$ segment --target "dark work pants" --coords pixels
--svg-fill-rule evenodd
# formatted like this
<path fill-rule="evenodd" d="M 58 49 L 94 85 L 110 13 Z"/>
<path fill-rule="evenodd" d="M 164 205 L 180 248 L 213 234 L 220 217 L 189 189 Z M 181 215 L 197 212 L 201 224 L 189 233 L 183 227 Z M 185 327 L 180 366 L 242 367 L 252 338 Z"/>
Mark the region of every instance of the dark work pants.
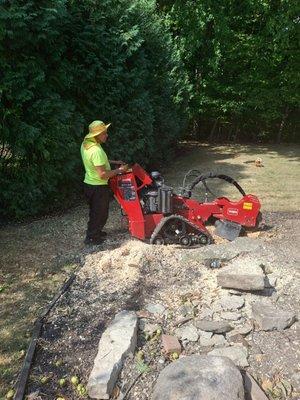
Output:
<path fill-rule="evenodd" d="M 109 200 L 110 194 L 108 185 L 91 185 L 84 183 L 84 193 L 86 198 L 89 205 L 89 219 L 88 223 L 86 236 L 90 239 L 98 239 L 99 235 L 107 221 L 108 217 L 109 207 Z"/>

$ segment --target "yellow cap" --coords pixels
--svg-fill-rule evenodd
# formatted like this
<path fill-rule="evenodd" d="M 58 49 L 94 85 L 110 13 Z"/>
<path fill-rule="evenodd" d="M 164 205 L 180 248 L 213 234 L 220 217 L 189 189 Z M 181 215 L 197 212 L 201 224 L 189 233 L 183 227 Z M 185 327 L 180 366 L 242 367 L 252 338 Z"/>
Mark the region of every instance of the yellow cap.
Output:
<path fill-rule="evenodd" d="M 106 124 L 99 120 L 95 120 L 97 121 L 93 121 L 89 126 L 89 132 L 85 137 L 85 139 L 92 138 L 106 131 L 107 129 L 111 124 L 112 123 Z"/>

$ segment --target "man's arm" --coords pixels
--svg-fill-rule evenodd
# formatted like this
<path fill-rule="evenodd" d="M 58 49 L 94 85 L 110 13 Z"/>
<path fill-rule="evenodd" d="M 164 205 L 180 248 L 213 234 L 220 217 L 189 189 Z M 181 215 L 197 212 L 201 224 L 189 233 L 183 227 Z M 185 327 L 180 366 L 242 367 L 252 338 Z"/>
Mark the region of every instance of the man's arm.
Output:
<path fill-rule="evenodd" d="M 123 173 L 127 171 L 128 167 L 127 165 L 123 165 L 118 168 L 113 170 L 106 170 L 105 166 L 95 166 L 97 172 L 101 179 L 109 179 L 121 173 Z"/>

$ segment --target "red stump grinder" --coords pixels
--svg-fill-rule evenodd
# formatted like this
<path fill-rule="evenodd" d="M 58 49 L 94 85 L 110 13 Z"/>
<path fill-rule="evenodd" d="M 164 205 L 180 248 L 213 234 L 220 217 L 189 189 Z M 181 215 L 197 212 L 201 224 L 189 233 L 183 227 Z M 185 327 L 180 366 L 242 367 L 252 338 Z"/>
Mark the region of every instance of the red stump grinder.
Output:
<path fill-rule="evenodd" d="M 260 202 L 255 195 L 246 194 L 237 182 L 229 176 L 211 173 L 203 174 L 193 169 L 186 174 L 179 194 L 175 194 L 172 188 L 165 185 L 162 177 L 159 172 L 153 172 L 149 175 L 140 165 L 134 164 L 128 172 L 116 176 L 110 180 L 110 185 L 116 199 L 121 206 L 123 215 L 128 221 L 129 229 L 132 236 L 144 241 L 149 240 L 150 244 L 179 244 L 185 246 L 211 244 L 213 240 L 205 225 L 208 220 L 215 219 L 216 234 L 229 240 L 233 240 L 240 235 L 242 229 L 257 227 L 261 219 Z M 234 202 L 225 197 L 218 197 L 209 202 L 207 198 L 208 193 L 213 194 L 207 184 L 207 180 L 215 178 L 222 179 L 236 187 L 243 197 L 238 201 Z M 199 184 L 203 184 L 205 191 L 205 199 L 203 203 L 192 198 L 193 189 Z M 195 177 L 190 184 L 186 185 L 187 177 Z"/>

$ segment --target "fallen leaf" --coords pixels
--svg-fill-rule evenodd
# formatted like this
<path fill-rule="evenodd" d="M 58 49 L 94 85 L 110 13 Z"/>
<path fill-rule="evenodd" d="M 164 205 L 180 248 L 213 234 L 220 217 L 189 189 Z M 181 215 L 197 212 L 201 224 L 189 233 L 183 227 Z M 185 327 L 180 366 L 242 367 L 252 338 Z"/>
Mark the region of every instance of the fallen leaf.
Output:
<path fill-rule="evenodd" d="M 261 383 L 261 385 L 262 389 L 266 392 L 268 391 L 272 391 L 273 386 L 273 382 L 270 379 L 266 378 L 268 379 L 263 379 Z"/>
<path fill-rule="evenodd" d="M 265 358 L 266 357 L 265 354 L 257 354 L 255 357 L 256 361 L 258 362 L 262 362 Z"/>
<path fill-rule="evenodd" d="M 136 312 L 136 313 L 139 319 L 140 318 L 149 318 L 151 317 L 151 313 L 146 310 L 140 310 Z"/>
<path fill-rule="evenodd" d="M 120 388 L 117 386 L 115 386 L 112 392 L 112 395 L 111 395 L 113 399 L 117 399 L 119 397 L 120 393 Z"/>

